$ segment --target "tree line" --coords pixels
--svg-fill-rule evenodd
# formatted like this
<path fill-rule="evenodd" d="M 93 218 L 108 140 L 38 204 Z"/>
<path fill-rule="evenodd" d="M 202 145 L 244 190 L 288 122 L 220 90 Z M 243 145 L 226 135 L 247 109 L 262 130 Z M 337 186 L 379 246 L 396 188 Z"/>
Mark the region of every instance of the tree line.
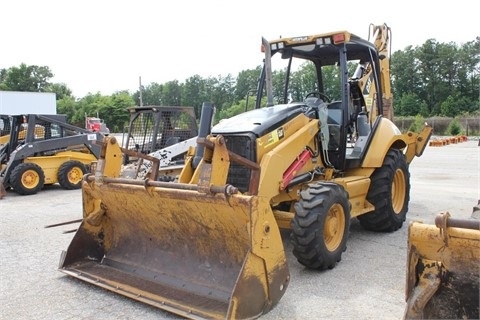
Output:
<path fill-rule="evenodd" d="M 103 95 L 99 92 L 90 93 L 83 97 L 74 97 L 67 84 L 50 82 L 54 75 L 48 66 L 27 65 L 23 64 L 0 70 L 0 90 L 11 91 L 54 92 L 57 97 L 57 112 L 67 115 L 69 123 L 79 126 L 83 126 L 85 114 L 92 116 L 98 114 L 114 132 L 121 132 L 128 123 L 129 115 L 126 108 L 141 105 L 192 106 L 199 118 L 203 102 L 208 101 L 214 103 L 217 109 L 215 121 L 229 117 L 254 107 L 256 89 L 262 66 L 240 71 L 236 77 L 230 75 L 204 78 L 198 75 L 194 75 L 181 82 L 175 79 L 164 83 L 153 82 L 132 93 L 126 90 L 121 90 L 109 95 Z M 423 45 L 414 47 L 410 46 L 392 53 L 390 63 L 392 89 L 394 96 L 394 116 L 413 116 L 430 117 L 437 116 L 454 117 L 462 115 L 478 115 L 480 107 L 480 37 L 476 39 L 465 44 L 447 43 L 440 43 L 433 39 L 427 40 Z M 292 83 L 298 88 L 311 86 L 312 70 L 305 64 L 292 74 Z M 285 70 L 278 70 L 273 73 L 273 92 L 282 92 L 281 84 Z M 324 81 L 328 92 L 336 89 L 329 87 L 329 77 L 334 77 L 333 70 L 331 74 L 326 73 Z M 301 90 L 294 90 L 293 95 L 296 100 L 301 100 Z"/>

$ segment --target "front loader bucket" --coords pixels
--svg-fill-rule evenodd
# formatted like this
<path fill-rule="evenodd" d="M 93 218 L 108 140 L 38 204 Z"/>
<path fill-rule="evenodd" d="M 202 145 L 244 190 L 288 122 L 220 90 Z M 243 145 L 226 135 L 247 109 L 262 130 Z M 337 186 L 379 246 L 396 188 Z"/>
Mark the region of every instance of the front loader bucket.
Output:
<path fill-rule="evenodd" d="M 409 225 L 406 295 L 407 302 L 404 319 L 480 319 L 480 311 L 479 287 L 480 279 L 480 221 L 473 219 L 451 219 L 447 213 L 436 216 L 436 225 L 430 225 L 417 222 L 413 222 Z"/>
<path fill-rule="evenodd" d="M 69 275 L 129 297 L 188 318 L 207 318 L 238 319 L 255 318 L 270 310 L 282 297 L 288 284 L 289 276 L 281 236 L 268 202 L 259 197 L 225 193 L 209 194 L 201 193 L 192 185 L 175 183 L 140 181 L 112 178 L 97 184 L 92 176 L 86 176 L 82 186 L 84 219 L 67 250 L 62 253 L 59 270 Z"/>

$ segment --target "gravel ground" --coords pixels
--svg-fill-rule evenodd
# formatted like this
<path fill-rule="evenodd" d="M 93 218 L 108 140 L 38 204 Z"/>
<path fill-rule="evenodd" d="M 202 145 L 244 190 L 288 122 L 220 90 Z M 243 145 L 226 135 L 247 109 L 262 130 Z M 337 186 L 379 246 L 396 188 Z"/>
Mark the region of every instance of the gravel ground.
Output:
<path fill-rule="evenodd" d="M 268 319 L 402 319 L 405 305 L 404 297 L 406 253 L 407 245 L 407 223 L 415 219 L 432 224 L 436 214 L 447 211 L 456 218 L 469 218 L 480 196 L 480 148 L 476 139 L 467 142 L 441 147 L 427 147 L 422 157 L 415 159 L 410 166 L 411 178 L 410 206 L 406 225 L 396 232 L 387 234 L 368 232 L 362 229 L 356 220 L 352 221 L 347 250 L 342 256 L 342 260 L 334 269 L 323 272 L 308 270 L 301 266 L 291 254 L 292 248 L 285 236 L 284 243 L 291 274 L 290 286 L 276 308 L 260 318 Z M 73 233 L 61 233 L 78 225 L 45 229 L 45 225 L 81 218 L 81 190 L 65 191 L 56 186 L 50 186 L 33 196 L 19 196 L 10 191 L 0 203 L 0 319 L 176 319 L 176 316 L 72 278 L 57 270 L 61 251 L 65 250 L 73 237 Z"/>

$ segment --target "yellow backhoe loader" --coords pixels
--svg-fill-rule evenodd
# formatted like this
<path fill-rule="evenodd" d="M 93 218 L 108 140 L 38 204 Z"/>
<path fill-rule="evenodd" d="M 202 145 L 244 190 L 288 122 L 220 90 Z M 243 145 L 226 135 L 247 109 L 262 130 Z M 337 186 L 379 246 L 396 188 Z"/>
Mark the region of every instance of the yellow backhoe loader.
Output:
<path fill-rule="evenodd" d="M 408 210 L 410 185 L 409 163 L 417 156 L 421 156 L 431 134 L 431 127 L 427 126 L 419 133 L 402 133 L 383 111 L 384 96 L 389 96 L 388 54 L 378 52 L 377 45 L 346 31 L 340 31 L 268 41 L 262 39 L 265 59 L 258 86 L 255 109 L 222 121 L 212 127 L 208 122 L 214 109 L 213 104 L 204 102 L 196 148 L 189 148 L 184 166 L 174 182 L 158 181 L 157 164 L 145 180 L 120 178 L 123 152 L 131 152 L 121 148 L 114 137 L 105 137 L 95 172 L 85 176 L 82 187 L 83 203 L 83 220 L 67 250 L 61 254 L 59 270 L 71 276 L 187 318 L 249 319 L 261 316 L 277 304 L 287 289 L 290 277 L 280 229 L 290 229 L 293 252 L 299 263 L 309 268 L 321 270 L 335 267 L 345 250 L 351 219 L 357 218 L 364 228 L 380 232 L 392 232 L 402 227 Z M 311 71 L 312 78 L 301 86 L 293 81 L 294 67 L 302 63 Z M 375 39 L 382 38 L 381 33 L 390 30 L 386 25 L 372 27 Z M 287 68 L 275 69 L 274 63 L 287 63 Z M 355 73 L 349 74 L 350 67 L 360 66 Z"/>

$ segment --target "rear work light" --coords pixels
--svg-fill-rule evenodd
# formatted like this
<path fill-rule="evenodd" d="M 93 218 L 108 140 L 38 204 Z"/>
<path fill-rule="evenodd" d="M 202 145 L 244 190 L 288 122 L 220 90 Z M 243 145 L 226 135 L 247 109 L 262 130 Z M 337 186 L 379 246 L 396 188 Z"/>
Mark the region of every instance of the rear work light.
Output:
<path fill-rule="evenodd" d="M 333 40 L 334 44 L 342 43 L 345 42 L 345 35 L 344 33 L 341 33 L 333 35 Z"/>

